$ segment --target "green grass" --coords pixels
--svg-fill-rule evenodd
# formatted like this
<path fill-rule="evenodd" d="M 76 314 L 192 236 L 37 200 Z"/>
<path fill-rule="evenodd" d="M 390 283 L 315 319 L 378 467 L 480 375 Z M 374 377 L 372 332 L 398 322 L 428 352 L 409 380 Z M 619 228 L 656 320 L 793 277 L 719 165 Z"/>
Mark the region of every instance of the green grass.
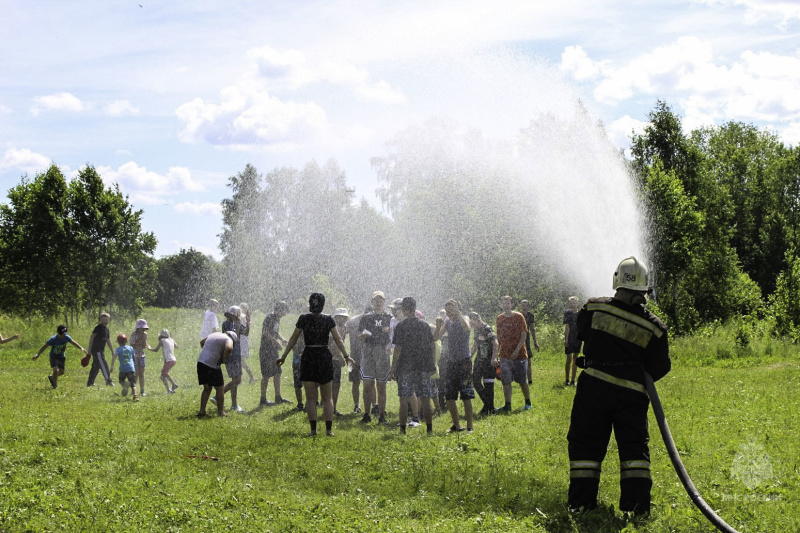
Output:
<path fill-rule="evenodd" d="M 613 441 L 604 465 L 600 509 L 576 518 L 565 511 L 568 476 L 566 434 L 574 389 L 563 388 L 563 359 L 543 328 L 540 341 L 553 349 L 537 356 L 534 364 L 533 411 L 521 412 L 521 397 L 515 386 L 514 414 L 476 421 L 474 435 L 446 435 L 449 417 L 434 419 L 435 436 L 426 438 L 424 428 L 410 429 L 407 438 L 398 436 L 396 386 L 389 385 L 390 427 L 362 426 L 356 414 L 335 422 L 336 438 L 306 438 L 307 418 L 289 405 L 258 410 L 259 385 L 242 385 L 239 402 L 249 413 L 225 418 L 195 419 L 200 393 L 194 373 L 201 313 L 171 310 L 147 310 L 153 346 L 159 329 L 167 326 L 176 336 L 178 364 L 172 372 L 182 386 L 175 395 L 165 395 L 159 377 L 161 354 L 149 354 L 147 397 L 137 404 L 119 395 L 120 386 L 85 388 L 87 369 L 80 367 L 78 350 L 67 348 L 67 372 L 56 391 L 49 389 L 46 353 L 36 362 L 29 360 L 56 326 L 1 319 L 0 330 L 4 336 L 19 332 L 24 338 L 0 348 L 0 531 L 400 531 L 462 532 L 479 531 L 714 531 L 689 500 L 672 469 L 656 425 L 651 417 L 651 449 L 654 481 L 652 517 L 630 521 L 615 509 L 618 498 L 618 462 Z M 768 353 L 738 354 L 739 367 L 703 366 L 706 340 L 676 339 L 674 370 L 657 385 L 684 462 L 702 496 L 738 531 L 800 531 L 800 490 L 798 486 L 800 363 L 796 348 L 783 346 Z M 748 449 L 768 458 L 773 476 L 752 489 L 730 473 L 738 455 Z M 353 410 L 348 382 L 343 384 L 339 409 L 346 414 Z M 111 334 L 130 333 L 133 323 L 111 322 Z M 87 343 L 91 326 L 70 331 L 81 344 Z M 284 397 L 293 398 L 290 377 L 283 375 Z M 254 316 L 253 340 L 256 345 L 262 316 Z M 282 320 L 286 336 L 292 330 L 293 318 Z M 250 367 L 259 375 L 255 345 Z"/>

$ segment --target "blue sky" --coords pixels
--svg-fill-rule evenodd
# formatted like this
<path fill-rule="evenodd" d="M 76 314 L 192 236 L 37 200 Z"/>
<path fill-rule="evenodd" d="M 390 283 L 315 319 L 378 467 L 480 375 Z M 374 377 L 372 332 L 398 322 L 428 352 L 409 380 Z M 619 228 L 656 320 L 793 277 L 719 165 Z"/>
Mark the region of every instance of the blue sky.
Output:
<path fill-rule="evenodd" d="M 657 98 L 668 102 L 690 128 L 736 120 L 771 129 L 790 145 L 800 141 L 800 3 L 790 1 L 742 0 L 555 2 L 505 1 L 228 1 L 141 0 L 105 2 L 38 0 L 0 2 L 0 194 L 54 162 L 70 177 L 86 164 L 94 165 L 108 184 L 117 183 L 136 208 L 144 210 L 144 227 L 158 237 L 157 257 L 191 246 L 219 258 L 220 201 L 230 195 L 226 180 L 250 163 L 263 173 L 280 166 L 301 167 L 312 158 L 321 164 L 334 157 L 360 196 L 375 204 L 376 179 L 368 158 L 385 155 L 385 144 L 396 132 L 434 117 L 445 117 L 498 138 L 511 138 L 541 113 L 566 114 L 579 98 L 621 149 L 632 130 L 640 131 Z"/>

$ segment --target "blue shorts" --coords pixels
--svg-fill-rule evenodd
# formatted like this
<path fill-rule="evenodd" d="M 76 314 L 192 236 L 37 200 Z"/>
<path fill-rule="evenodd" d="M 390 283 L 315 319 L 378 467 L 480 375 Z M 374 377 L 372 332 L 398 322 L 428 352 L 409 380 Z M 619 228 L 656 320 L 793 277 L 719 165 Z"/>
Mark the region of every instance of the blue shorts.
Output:
<path fill-rule="evenodd" d="M 134 356 L 134 364 L 135 368 L 142 368 L 142 369 L 146 368 L 146 357 L 144 356 Z"/>
<path fill-rule="evenodd" d="M 462 359 L 464 360 L 448 363 L 444 377 L 440 379 L 440 385 L 443 381 L 444 389 L 444 395 L 446 400 L 457 400 L 460 394 L 461 400 L 471 400 L 475 398 L 475 394 L 472 382 L 472 363 L 471 359 Z"/>
<path fill-rule="evenodd" d="M 408 398 L 414 395 L 418 397 L 428 398 L 432 397 L 432 386 L 429 372 L 415 371 L 411 371 L 397 375 L 398 391 L 399 398 Z"/>
<path fill-rule="evenodd" d="M 53 368 L 65 369 L 65 359 L 66 361 L 65 355 L 61 354 L 62 355 L 54 355 L 50 354 L 50 367 Z"/>
<path fill-rule="evenodd" d="M 516 382 L 520 384 L 527 383 L 527 375 L 528 359 L 521 359 L 513 360 L 502 358 L 500 358 L 501 382 L 505 385 L 510 385 L 512 382 Z"/>

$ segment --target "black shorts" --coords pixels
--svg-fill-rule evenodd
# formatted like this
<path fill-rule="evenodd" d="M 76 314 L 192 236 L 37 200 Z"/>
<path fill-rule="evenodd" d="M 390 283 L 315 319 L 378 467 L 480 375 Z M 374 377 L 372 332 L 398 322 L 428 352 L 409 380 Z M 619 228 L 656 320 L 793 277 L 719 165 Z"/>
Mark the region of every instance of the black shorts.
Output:
<path fill-rule="evenodd" d="M 464 359 L 460 361 L 448 363 L 445 377 L 441 380 L 444 384 L 445 400 L 457 400 L 460 394 L 461 400 L 471 400 L 475 398 L 475 394 L 472 382 L 472 363 L 470 359 Z"/>
<path fill-rule="evenodd" d="M 582 346 L 582 342 L 578 340 L 576 344 L 569 344 L 569 345 L 565 347 L 565 355 L 576 354 L 580 354 Z"/>
<path fill-rule="evenodd" d="M 215 369 L 198 361 L 197 366 L 198 381 L 200 385 L 209 385 L 213 387 L 219 387 L 224 386 L 224 378 L 221 369 Z"/>
<path fill-rule="evenodd" d="M 303 352 L 300 367 L 300 377 L 302 382 L 314 382 L 321 385 L 331 382 L 333 379 L 332 354 L 327 347 L 315 348 L 317 347 L 306 347 Z"/>
<path fill-rule="evenodd" d="M 485 379 L 495 379 L 496 375 L 496 368 L 492 365 L 489 357 L 483 357 L 479 356 L 474 360 L 473 371 L 473 375 L 474 379 L 481 381 Z"/>

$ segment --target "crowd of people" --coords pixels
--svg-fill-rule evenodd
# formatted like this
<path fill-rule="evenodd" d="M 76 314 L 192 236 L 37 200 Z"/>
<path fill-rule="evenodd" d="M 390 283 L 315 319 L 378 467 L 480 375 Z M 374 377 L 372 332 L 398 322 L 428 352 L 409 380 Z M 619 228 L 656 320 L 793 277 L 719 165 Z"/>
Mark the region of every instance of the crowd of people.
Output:
<path fill-rule="evenodd" d="M 337 406 L 345 366 L 351 387 L 354 414 L 361 415 L 361 424 L 387 424 L 387 384 L 397 382 L 399 432 L 424 424 L 429 434 L 433 432 L 433 416 L 448 411 L 452 423 L 447 433 L 473 432 L 475 418 L 512 411 L 512 386 L 517 383 L 524 399 L 523 412 L 532 409 L 530 394 L 532 349 L 540 350 L 529 300 L 521 300 L 519 312 L 511 295 L 502 296 L 495 331 L 477 312 L 464 313 L 460 301 L 449 299 L 432 324 L 427 322 L 413 297 L 396 298 L 387 307 L 385 293 L 375 290 L 365 311 L 351 317 L 346 308 L 336 308 L 333 315 L 323 313 L 326 301 L 324 294 L 311 293 L 307 313 L 301 313 L 288 340 L 280 334 L 280 320 L 290 311 L 286 302 L 278 301 L 263 321 L 259 349 L 261 388 L 259 408 L 291 402 L 281 395 L 282 369 L 291 352 L 296 409 L 307 413 L 311 437 L 317 434 L 318 408 L 322 406 L 326 435 L 333 436 L 333 419 L 342 415 Z M 570 463 L 569 507 L 576 512 L 596 508 L 601 467 L 613 429 L 620 457 L 620 510 L 641 514 L 649 513 L 651 484 L 647 424 L 649 401 L 645 388 L 645 375 L 657 381 L 671 369 L 665 324 L 643 306 L 650 288 L 647 268 L 633 256 L 621 261 L 613 277 L 614 297 L 590 299 L 580 310 L 577 297 L 570 297 L 564 317 L 565 386 L 577 386 L 567 438 Z M 103 313 L 91 334 L 88 351 L 70 337 L 62 324 L 33 357 L 35 361 L 49 347 L 51 374 L 46 377 L 54 390 L 65 369 L 65 350 L 70 343 L 86 355 L 81 361 L 84 367 L 91 363 L 87 384 L 92 387 L 99 373 L 110 387 L 116 361 L 120 361 L 118 379 L 124 397 L 130 391 L 135 402 L 145 395 L 146 350 L 163 353 L 161 380 L 170 395 L 180 386 L 169 373 L 176 363 L 176 344 L 167 328 L 160 331 L 155 349 L 149 345 L 147 320 L 138 318 L 130 337 L 119 333 L 109 368 L 104 348 L 111 348 L 108 313 Z M 257 381 L 249 366 L 251 314 L 247 303 L 228 307 L 221 325 L 218 320 L 219 301 L 211 300 L 203 320 L 197 368 L 198 383 L 203 387 L 197 417 L 206 417 L 208 402 L 216 404 L 218 416 L 226 417 L 225 394 L 230 394 L 231 412 L 245 412 L 238 402 L 238 389 L 245 371 L 251 383 Z M 504 404 L 496 408 L 493 386 L 498 378 L 502 385 Z M 472 402 L 477 392 L 483 407 L 474 415 Z M 275 401 L 266 399 L 271 379 Z M 20 338 L 16 335 L 0 339 L 0 344 Z M 221 366 L 225 365 L 229 380 L 226 385 Z M 585 369 L 576 381 L 577 367 Z"/>

